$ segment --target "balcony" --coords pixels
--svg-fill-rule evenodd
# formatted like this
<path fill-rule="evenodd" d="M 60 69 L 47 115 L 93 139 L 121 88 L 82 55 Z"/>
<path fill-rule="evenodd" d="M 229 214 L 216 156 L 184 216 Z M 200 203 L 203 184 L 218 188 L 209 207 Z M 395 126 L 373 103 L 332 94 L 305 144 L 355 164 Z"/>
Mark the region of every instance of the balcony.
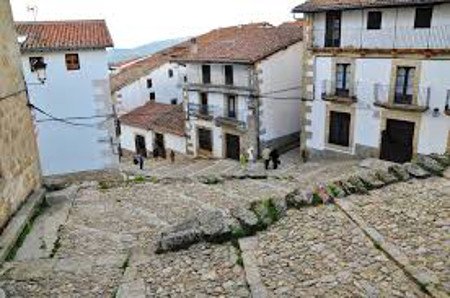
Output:
<path fill-rule="evenodd" d="M 375 84 L 374 87 L 374 98 L 375 100 L 374 105 L 378 107 L 394 110 L 423 113 L 429 109 L 430 100 L 431 96 L 431 87 L 419 87 L 416 95 L 411 96 L 400 94 L 391 94 L 392 87 L 387 85 Z M 393 95 L 393 101 L 388 100 Z"/>
<path fill-rule="evenodd" d="M 450 49 L 450 24 L 443 26 L 436 26 L 431 28 L 387 27 L 377 30 L 368 30 L 365 28 L 350 28 L 346 27 L 342 28 L 342 32 L 340 38 L 337 42 L 341 46 L 334 48 L 349 49 L 427 49 L 431 50 L 442 49 Z M 315 29 L 313 32 L 313 48 L 327 48 L 325 40 L 326 29 Z"/>
<path fill-rule="evenodd" d="M 335 103 L 341 104 L 350 105 L 357 102 L 357 100 L 356 96 L 352 95 L 351 92 L 351 85 L 347 88 L 337 88 L 335 87 L 335 83 L 329 80 L 323 80 L 322 83 L 322 89 L 321 97 L 322 95 L 322 100 Z"/>
<path fill-rule="evenodd" d="M 247 122 L 248 110 L 241 110 L 229 111 L 225 109 L 218 106 L 194 104 L 190 103 L 188 108 L 189 110 L 189 116 L 195 118 L 202 120 L 209 121 L 214 121 L 216 126 L 224 126 L 240 130 L 245 130 L 247 126 L 246 124 Z"/>

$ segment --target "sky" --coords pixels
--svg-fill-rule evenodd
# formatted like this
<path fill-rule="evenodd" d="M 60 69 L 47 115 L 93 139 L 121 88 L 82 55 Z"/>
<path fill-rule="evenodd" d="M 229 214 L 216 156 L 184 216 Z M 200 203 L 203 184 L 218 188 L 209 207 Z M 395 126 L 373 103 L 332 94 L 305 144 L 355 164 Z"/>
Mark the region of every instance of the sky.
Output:
<path fill-rule="evenodd" d="M 293 20 L 291 9 L 305 0 L 162 0 L 158 1 L 152 0 L 10 0 L 15 20 L 19 21 L 35 19 L 33 13 L 27 10 L 27 7 L 37 7 L 37 20 L 91 19 L 106 19 L 108 26 L 113 38 L 116 48 L 130 48 L 158 40 L 195 36 L 216 28 L 239 24 L 264 21 L 277 25 L 283 22 Z"/>

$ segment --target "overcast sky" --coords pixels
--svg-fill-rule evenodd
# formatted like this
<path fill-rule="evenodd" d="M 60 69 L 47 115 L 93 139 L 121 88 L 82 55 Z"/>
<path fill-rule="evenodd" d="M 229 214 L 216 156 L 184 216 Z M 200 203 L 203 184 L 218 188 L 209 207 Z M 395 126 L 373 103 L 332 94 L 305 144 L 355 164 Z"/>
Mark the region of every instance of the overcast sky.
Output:
<path fill-rule="evenodd" d="M 116 47 L 133 47 L 157 40 L 198 35 L 215 28 L 252 22 L 267 21 L 276 25 L 285 21 L 294 20 L 290 10 L 304 0 L 10 0 L 13 8 L 15 20 L 33 20 L 33 14 L 27 11 L 28 6 L 38 6 L 37 20 L 86 19 L 84 18 L 106 19 Z"/>

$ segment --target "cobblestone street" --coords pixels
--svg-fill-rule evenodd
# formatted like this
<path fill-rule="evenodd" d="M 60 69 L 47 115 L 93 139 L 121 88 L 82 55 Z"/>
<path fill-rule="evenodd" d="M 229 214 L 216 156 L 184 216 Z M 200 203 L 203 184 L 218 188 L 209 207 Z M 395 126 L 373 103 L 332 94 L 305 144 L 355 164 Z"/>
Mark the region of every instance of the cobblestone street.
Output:
<path fill-rule="evenodd" d="M 163 230 L 205 210 L 230 208 L 244 206 L 254 200 L 287 195 L 296 188 L 304 188 L 362 170 L 354 160 L 313 162 L 308 164 L 292 163 L 266 179 L 229 179 L 217 184 L 208 185 L 195 180 L 174 179 L 163 182 L 134 181 L 119 185 L 105 186 L 100 183 L 84 183 L 67 208 L 55 208 L 51 203 L 39 218 L 58 217 L 58 212 L 68 212 L 66 219 L 56 232 L 54 247 L 33 247 L 27 239 L 39 239 L 38 233 L 49 228 L 32 229 L 15 259 L 5 263 L 1 271 L 0 286 L 9 297 L 47 297 L 51 296 L 104 297 L 207 297 L 251 297 L 247 268 L 242 265 L 241 251 L 236 243 L 227 242 L 220 244 L 199 243 L 186 250 L 161 254 L 155 254 L 157 235 Z M 393 261 L 377 248 L 365 234 L 337 204 L 288 211 L 288 215 L 267 230 L 256 235 L 257 248 L 251 252 L 255 257 L 257 271 L 269 296 L 286 297 L 427 297 L 426 293 Z M 356 213 L 406 255 L 413 265 L 424 270 L 441 284 L 441 291 L 449 292 L 450 262 L 449 240 L 450 181 L 444 178 L 432 178 L 393 185 L 367 195 L 354 195 L 344 199 Z M 167 173 L 191 173 L 194 177 L 217 172 L 217 167 L 226 163 L 237 165 L 232 161 L 203 161 L 178 163 L 170 170 L 167 164 L 164 177 L 183 178 L 177 174 L 172 177 Z M 41 249 L 50 253 L 22 252 L 28 249 Z M 18 260 L 21 255 L 38 256 L 34 259 Z"/>

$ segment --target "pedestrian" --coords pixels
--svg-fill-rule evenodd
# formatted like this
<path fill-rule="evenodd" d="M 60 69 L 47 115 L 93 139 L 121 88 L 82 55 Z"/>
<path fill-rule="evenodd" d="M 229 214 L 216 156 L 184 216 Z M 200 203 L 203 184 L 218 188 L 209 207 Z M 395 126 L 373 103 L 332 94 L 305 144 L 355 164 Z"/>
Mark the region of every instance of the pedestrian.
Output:
<path fill-rule="evenodd" d="M 279 153 L 277 149 L 274 149 L 271 153 L 271 157 L 273 164 L 273 168 L 276 169 L 278 168 L 278 166 L 280 163 L 279 157 L 280 157 Z"/>
<path fill-rule="evenodd" d="M 247 158 L 245 154 L 243 152 L 240 156 L 240 159 L 239 159 L 241 167 L 242 170 L 246 170 L 247 168 L 248 159 Z"/>
<path fill-rule="evenodd" d="M 249 165 L 250 170 L 254 170 L 253 169 L 255 162 L 255 156 L 254 149 L 255 148 L 251 147 L 247 150 L 247 153 Z"/>
<path fill-rule="evenodd" d="M 266 171 L 267 170 L 269 169 L 269 167 L 271 156 L 271 149 L 268 147 L 267 147 L 263 150 L 262 155 L 262 157 L 264 161 Z"/>
<path fill-rule="evenodd" d="M 144 159 L 143 155 L 139 154 L 138 154 L 134 157 L 133 161 L 135 165 L 139 165 L 140 170 L 143 170 L 144 166 Z"/>
<path fill-rule="evenodd" d="M 170 152 L 170 160 L 172 164 L 175 162 L 175 153 L 172 149 Z"/>

